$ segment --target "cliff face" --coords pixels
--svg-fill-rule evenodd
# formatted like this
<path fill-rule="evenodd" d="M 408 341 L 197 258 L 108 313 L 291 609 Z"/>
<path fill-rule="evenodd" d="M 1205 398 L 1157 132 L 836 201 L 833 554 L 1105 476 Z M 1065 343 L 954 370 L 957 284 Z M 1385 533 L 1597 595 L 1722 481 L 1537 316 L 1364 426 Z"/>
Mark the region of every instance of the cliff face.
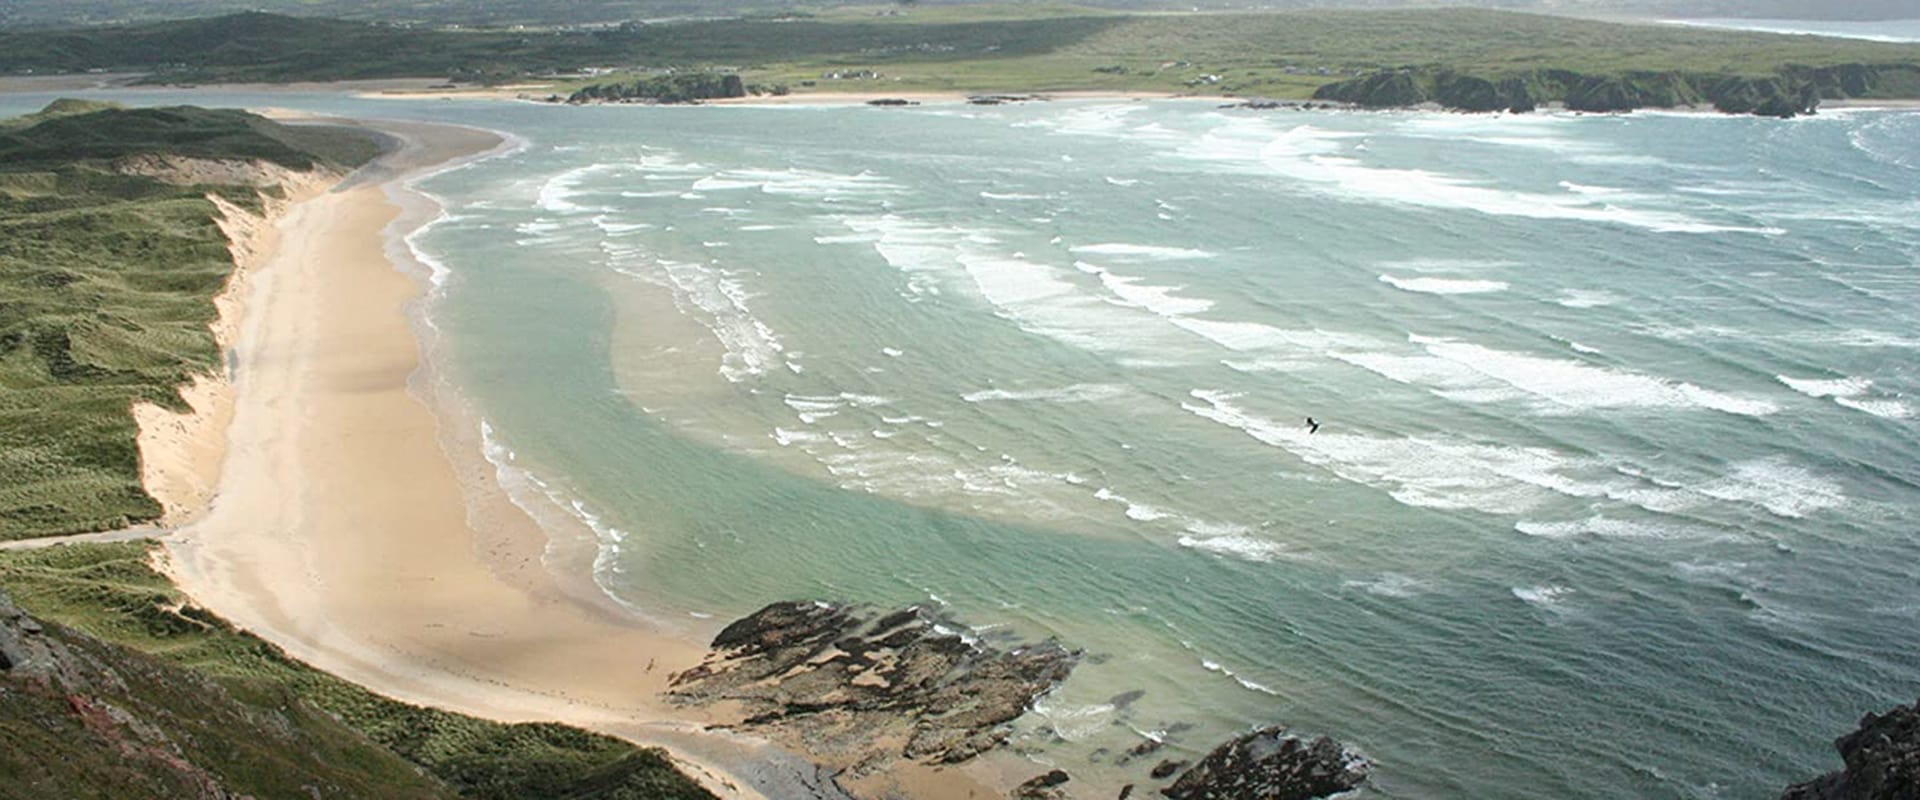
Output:
<path fill-rule="evenodd" d="M 1427 104 L 1468 112 L 1527 112 L 1544 103 L 1557 102 L 1575 111 L 1618 112 L 1640 109 L 1708 105 L 1726 113 L 1786 118 L 1813 112 L 1823 99 L 1920 96 L 1920 64 L 1875 65 L 1849 64 L 1829 67 L 1791 67 L 1774 76 L 1711 75 L 1670 72 L 1633 72 L 1617 74 L 1586 74 L 1565 70 L 1542 70 L 1494 79 L 1437 67 L 1400 69 L 1324 85 L 1313 95 L 1316 100 L 1342 102 L 1366 108 L 1412 107 Z"/>
<path fill-rule="evenodd" d="M 1845 768 L 1808 782 L 1788 787 L 1781 800 L 1912 800 L 1920 797 L 1920 701 L 1912 707 L 1897 707 L 1883 714 L 1866 714 L 1856 731 L 1836 739 L 1835 746 L 1843 758 Z"/>

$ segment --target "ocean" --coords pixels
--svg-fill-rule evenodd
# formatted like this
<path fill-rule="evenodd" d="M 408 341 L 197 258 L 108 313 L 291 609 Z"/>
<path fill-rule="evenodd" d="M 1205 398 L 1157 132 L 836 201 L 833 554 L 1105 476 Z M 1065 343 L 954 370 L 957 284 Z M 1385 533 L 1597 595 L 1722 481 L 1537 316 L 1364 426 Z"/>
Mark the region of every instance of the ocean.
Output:
<path fill-rule="evenodd" d="M 1670 24 L 1787 34 L 1814 35 L 1888 42 L 1920 42 L 1920 18 L 1874 21 L 1767 19 L 1731 18 L 1706 18 L 1702 19 L 1664 20 Z"/>
<path fill-rule="evenodd" d="M 437 269 L 429 307 L 439 373 L 483 418 L 488 453 L 505 488 L 559 537 L 595 537 L 597 584 L 638 612 L 695 637 L 775 599 L 806 598 L 940 606 L 966 634 L 1001 643 L 1053 636 L 1088 653 L 1074 677 L 1021 721 L 1015 750 L 1068 771 L 1087 796 L 1109 795 L 1152 764 L 1114 762 L 1146 736 L 1189 758 L 1250 725 L 1280 723 L 1346 741 L 1377 764 L 1368 796 L 1388 798 L 1759 798 L 1839 765 L 1830 743 L 1862 714 L 1920 696 L 1920 369 L 1920 113 L 1848 109 L 1790 121 L 1684 114 L 1486 116 L 1225 110 L 1206 102 L 1065 102 L 1002 106 L 638 108 L 217 94 L 193 99 L 475 124 L 512 133 L 515 149 L 420 183 L 447 211 L 404 241 Z"/>

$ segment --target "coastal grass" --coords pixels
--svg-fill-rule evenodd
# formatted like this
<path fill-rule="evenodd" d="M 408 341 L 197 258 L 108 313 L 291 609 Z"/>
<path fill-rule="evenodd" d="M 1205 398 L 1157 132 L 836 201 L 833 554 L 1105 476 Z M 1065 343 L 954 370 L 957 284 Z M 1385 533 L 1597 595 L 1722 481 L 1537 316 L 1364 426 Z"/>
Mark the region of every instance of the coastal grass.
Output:
<path fill-rule="evenodd" d="M 250 709 L 265 709 L 302 726 L 301 733 L 335 743 L 335 750 L 352 753 L 354 769 L 365 769 L 376 790 L 356 797 L 459 797 L 486 800 L 561 798 L 568 800 L 693 800 L 712 796 L 676 770 L 663 752 L 559 724 L 502 724 L 388 699 L 295 661 L 269 643 L 235 629 L 210 613 L 187 604 L 176 588 L 150 566 L 153 545 L 141 541 L 0 552 L 0 585 L 25 610 L 106 644 L 132 651 L 203 679 Z M 234 782 L 252 787 L 273 776 L 248 775 Z M 362 737 L 378 747 L 354 750 L 348 737 Z M 214 728 L 204 736 L 245 736 L 244 727 L 224 734 Z M 272 763 L 257 765 L 261 771 L 304 768 Z M 178 700 L 151 698 L 162 709 Z M 251 769 L 243 758 L 236 769 Z"/>
<path fill-rule="evenodd" d="M 374 154 L 372 142 L 332 129 L 297 129 L 242 112 L 190 108 L 126 109 L 63 101 L 32 117 L 0 124 L 0 540 L 110 529 L 157 518 L 163 509 L 140 486 L 137 434 L 130 406 L 143 401 L 183 411 L 178 389 L 195 375 L 219 370 L 221 356 L 209 326 L 217 318 L 212 298 L 222 290 L 234 266 L 210 194 L 258 210 L 264 190 L 243 186 L 179 185 L 119 170 L 119 161 L 140 156 L 265 161 L 297 169 L 364 162 Z"/>
<path fill-rule="evenodd" d="M 1648 71 L 1765 77 L 1791 66 L 1920 64 L 1920 45 L 1629 23 L 1477 9 L 1307 10 L 1272 12 L 1130 13 L 1053 4 L 844 6 L 830 10 L 592 28 L 451 29 L 288 17 L 259 13 L 99 29 L 0 32 L 0 71 L 144 70 L 161 82 L 270 81 L 403 77 L 443 77 L 492 84 L 554 79 L 562 96 L 587 84 L 670 70 L 715 69 L 740 72 L 749 83 L 784 84 L 800 92 L 1116 90 L 1304 97 L 1325 83 L 1371 71 L 1409 67 L 1442 67 L 1494 78 L 1548 68 L 1603 75 Z M 823 73 L 870 71 L 882 77 L 851 80 L 822 78 Z"/>

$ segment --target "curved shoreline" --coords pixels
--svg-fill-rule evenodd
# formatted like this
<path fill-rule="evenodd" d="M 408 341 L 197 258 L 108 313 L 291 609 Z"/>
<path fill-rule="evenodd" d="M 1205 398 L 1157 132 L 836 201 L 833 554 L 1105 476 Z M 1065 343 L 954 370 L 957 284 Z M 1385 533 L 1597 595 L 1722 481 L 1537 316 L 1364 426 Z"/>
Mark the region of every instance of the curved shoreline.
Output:
<path fill-rule="evenodd" d="M 234 404 L 217 491 L 205 513 L 165 540 L 167 572 L 195 601 L 311 665 L 395 698 L 501 721 L 558 720 L 668 749 L 687 772 L 723 798 L 788 797 L 820 780 L 811 764 L 757 740 L 706 733 L 700 717 L 655 699 L 671 673 L 697 663 L 705 649 L 645 628 L 562 588 L 537 557 L 547 534 L 503 497 L 469 508 L 476 477 L 456 454 L 468 445 L 437 409 L 415 311 L 427 294 L 427 281 L 396 263 L 393 241 L 425 225 L 439 208 L 411 183 L 495 152 L 503 140 L 493 133 L 445 125 L 377 122 L 360 124 L 397 139 L 401 146 L 330 190 L 295 203 L 274 224 L 281 240 L 239 292 L 245 313 L 232 346 Z"/>

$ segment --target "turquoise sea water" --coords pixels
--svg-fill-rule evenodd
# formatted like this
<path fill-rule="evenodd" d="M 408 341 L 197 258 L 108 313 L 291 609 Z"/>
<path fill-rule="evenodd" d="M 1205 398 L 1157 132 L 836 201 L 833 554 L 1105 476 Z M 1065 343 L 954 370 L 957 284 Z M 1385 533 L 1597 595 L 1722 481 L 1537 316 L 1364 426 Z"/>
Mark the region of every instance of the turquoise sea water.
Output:
<path fill-rule="evenodd" d="M 694 635 L 771 600 L 796 597 L 942 604 L 983 638 L 1056 636 L 1090 653 L 1073 679 L 1023 721 L 1018 747 L 1104 797 L 1147 765 L 1113 770 L 1110 756 L 1153 734 L 1192 754 L 1247 725 L 1280 722 L 1346 740 L 1378 763 L 1370 796 L 1405 798 L 1762 797 L 1835 765 L 1829 743 L 1861 713 L 1920 695 L 1920 425 L 1920 115 L 1858 110 L 1787 122 L 1686 115 L 1496 117 L 1223 111 L 1204 103 L 1064 103 L 988 108 L 581 108 L 219 95 L 208 100 L 464 122 L 513 132 L 518 150 L 426 182 L 448 213 L 411 242 L 445 272 L 431 313 L 447 375 L 485 417 L 490 451 L 515 495 L 545 518 L 588 523 L 603 544 L 597 579 L 613 595 Z"/>

